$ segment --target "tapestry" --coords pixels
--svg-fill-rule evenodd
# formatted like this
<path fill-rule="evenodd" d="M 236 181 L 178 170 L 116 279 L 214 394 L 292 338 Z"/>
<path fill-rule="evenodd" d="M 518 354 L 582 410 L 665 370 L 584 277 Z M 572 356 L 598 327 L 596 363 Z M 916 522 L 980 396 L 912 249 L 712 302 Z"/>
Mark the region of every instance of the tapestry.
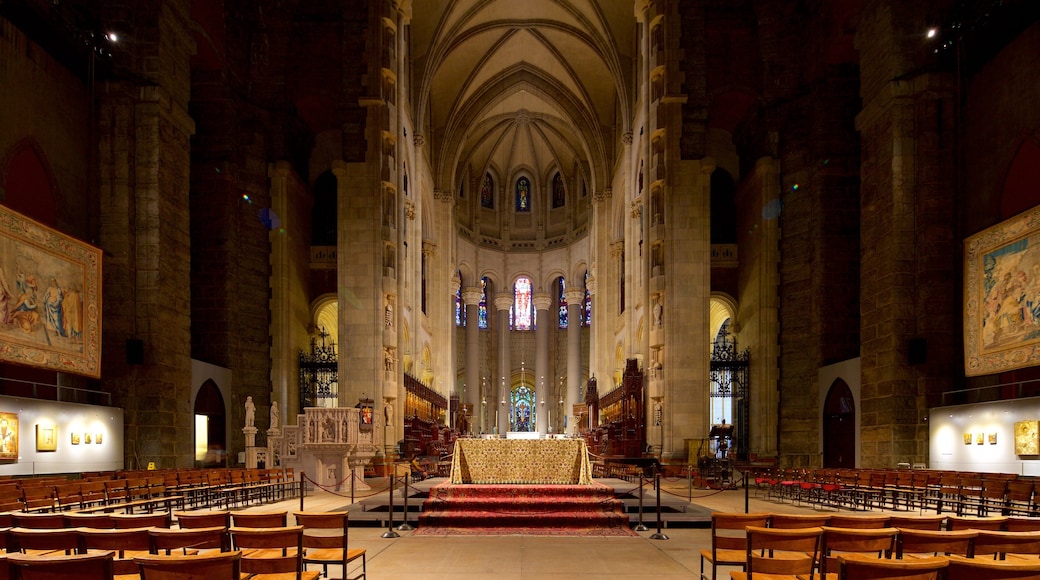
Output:
<path fill-rule="evenodd" d="M 17 460 L 19 455 L 19 445 L 18 434 L 19 430 L 18 417 L 18 413 L 0 412 L 0 460 Z"/>
<path fill-rule="evenodd" d="M 100 378 L 101 311 L 100 296 L 101 272 L 101 250 L 67 236 L 8 209 L 0 205 L 0 360 L 20 364 Z"/>
<path fill-rule="evenodd" d="M 969 237 L 965 242 L 964 299 L 965 372 L 967 376 L 987 375 L 1040 364 L 1040 206 Z"/>

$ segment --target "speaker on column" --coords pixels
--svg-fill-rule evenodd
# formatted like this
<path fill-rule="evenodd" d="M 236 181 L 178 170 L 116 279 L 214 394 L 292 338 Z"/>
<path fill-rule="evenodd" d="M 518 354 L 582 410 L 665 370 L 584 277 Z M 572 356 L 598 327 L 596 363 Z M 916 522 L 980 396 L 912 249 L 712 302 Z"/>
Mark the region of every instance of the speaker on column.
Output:
<path fill-rule="evenodd" d="M 925 338 L 910 338 L 908 345 L 908 363 L 911 365 L 915 365 L 924 364 L 927 360 L 927 342 Z"/>
<path fill-rule="evenodd" d="M 126 361 L 128 365 L 139 365 L 144 364 L 144 344 L 142 339 L 131 338 L 126 340 Z"/>

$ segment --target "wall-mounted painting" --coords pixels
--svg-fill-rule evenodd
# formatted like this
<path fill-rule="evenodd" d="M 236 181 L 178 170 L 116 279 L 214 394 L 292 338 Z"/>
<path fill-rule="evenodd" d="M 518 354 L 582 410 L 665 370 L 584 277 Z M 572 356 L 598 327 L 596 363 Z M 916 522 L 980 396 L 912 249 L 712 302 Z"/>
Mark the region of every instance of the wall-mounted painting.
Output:
<path fill-rule="evenodd" d="M 18 459 L 19 441 L 18 437 L 19 431 L 18 415 L 16 413 L 0 412 L 0 460 Z"/>
<path fill-rule="evenodd" d="M 983 445 L 985 440 L 985 433 L 981 432 L 978 432 L 976 436 L 976 444 L 979 445 Z"/>
<path fill-rule="evenodd" d="M 1036 420 L 1029 420 L 1027 421 L 1020 421 L 1015 423 L 1015 455 L 1036 455 L 1040 454 L 1040 421 Z"/>
<path fill-rule="evenodd" d="M 964 433 L 963 436 L 963 440 L 965 445 L 971 445 L 973 441 L 973 435 L 970 433 Z"/>
<path fill-rule="evenodd" d="M 72 432 L 71 435 L 71 444 L 74 445 L 80 445 L 81 439 L 80 433 L 78 432 Z"/>
<path fill-rule="evenodd" d="M 993 432 L 995 433 L 989 433 L 988 436 L 987 440 L 990 445 L 996 445 L 997 443 L 997 433 Z"/>
<path fill-rule="evenodd" d="M 100 299 L 102 251 L 0 206 L 0 296 L 5 296 L 6 308 L 0 309 L 0 341 L 7 347 L 0 350 L 0 361 L 10 362 L 100 378 L 101 303 Z"/>
<path fill-rule="evenodd" d="M 57 450 L 57 427 L 53 424 L 36 424 L 36 451 L 41 452 L 51 452 Z"/>
<path fill-rule="evenodd" d="M 965 263 L 964 274 L 965 304 L 964 308 L 965 372 L 968 376 L 987 375 L 1040 364 L 1040 245 L 1040 207 L 1036 207 L 965 239 Z"/>

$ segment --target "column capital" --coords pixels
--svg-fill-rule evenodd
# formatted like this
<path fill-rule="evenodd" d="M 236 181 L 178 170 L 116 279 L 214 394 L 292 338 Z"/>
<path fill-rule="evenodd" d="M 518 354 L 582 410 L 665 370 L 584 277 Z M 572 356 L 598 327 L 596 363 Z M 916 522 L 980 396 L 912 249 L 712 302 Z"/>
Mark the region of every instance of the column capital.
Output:
<path fill-rule="evenodd" d="M 479 305 L 482 292 L 480 287 L 467 287 L 462 290 L 462 300 L 466 306 L 475 306 Z"/>
<path fill-rule="evenodd" d="M 625 244 L 624 240 L 619 240 L 610 244 L 610 257 L 615 260 L 617 260 L 621 258 L 624 252 L 624 248 Z"/>
<path fill-rule="evenodd" d="M 597 290 L 597 280 L 593 274 L 589 274 L 589 275 L 586 281 L 586 287 L 590 293 L 590 294 L 595 295 Z"/>
<path fill-rule="evenodd" d="M 508 311 L 513 304 L 514 297 L 512 293 L 499 293 L 495 295 L 494 302 L 496 310 L 503 311 Z"/>
<path fill-rule="evenodd" d="M 551 307 L 552 300 L 551 296 L 547 293 L 535 293 L 533 297 L 533 302 L 537 311 L 546 311 Z"/>
<path fill-rule="evenodd" d="M 612 196 L 612 187 L 606 187 L 602 190 L 594 193 L 594 201 L 601 202 L 609 200 Z"/>
<path fill-rule="evenodd" d="M 580 306 L 585 296 L 585 290 L 572 288 L 566 290 L 564 294 L 568 307 L 573 306 Z"/>
<path fill-rule="evenodd" d="M 425 143 L 425 139 L 424 135 L 420 134 L 413 134 L 413 143 L 415 147 L 420 149 L 424 147 Z"/>

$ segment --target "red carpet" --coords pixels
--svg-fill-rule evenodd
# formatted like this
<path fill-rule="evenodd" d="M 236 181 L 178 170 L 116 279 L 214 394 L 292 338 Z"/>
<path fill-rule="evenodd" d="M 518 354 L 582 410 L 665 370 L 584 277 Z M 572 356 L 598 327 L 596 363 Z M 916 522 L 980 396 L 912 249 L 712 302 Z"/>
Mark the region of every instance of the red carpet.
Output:
<path fill-rule="evenodd" d="M 499 535 L 508 534 L 606 536 L 637 536 L 629 527 L 629 520 L 623 509 L 623 503 L 615 498 L 612 488 L 598 484 L 588 485 L 487 485 L 443 483 L 433 487 L 419 517 L 418 535 Z"/>

